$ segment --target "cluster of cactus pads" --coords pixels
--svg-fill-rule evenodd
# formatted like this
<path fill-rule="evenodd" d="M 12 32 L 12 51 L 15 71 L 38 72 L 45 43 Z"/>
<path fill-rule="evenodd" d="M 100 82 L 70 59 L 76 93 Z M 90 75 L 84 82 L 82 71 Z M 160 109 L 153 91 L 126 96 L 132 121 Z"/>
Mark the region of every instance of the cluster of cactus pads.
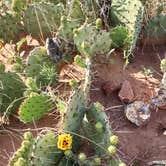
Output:
<path fill-rule="evenodd" d="M 44 132 L 44 130 L 35 138 L 30 137 L 32 141 L 27 140 L 27 133 L 25 133 L 23 142 L 22 142 L 21 146 L 15 153 L 11 159 L 9 165 L 12 166 L 33 166 L 31 165 L 40 166 L 55 166 L 53 165 L 61 166 L 68 165 L 66 166 L 79 165 L 81 166 L 86 165 L 88 166 L 93 165 L 100 166 L 102 161 L 102 156 L 109 158 L 111 163 L 117 163 L 113 166 L 120 165 L 120 162 L 112 159 L 112 155 L 114 155 L 117 151 L 116 145 L 118 144 L 118 137 L 112 134 L 110 129 L 106 115 L 101 108 L 100 104 L 95 104 L 88 110 L 83 103 L 83 100 L 78 96 L 83 96 L 83 92 L 81 95 L 77 90 L 74 94 L 70 101 L 69 105 L 70 113 L 68 109 L 64 118 L 62 126 L 63 130 L 59 129 L 59 134 L 64 132 L 70 134 L 72 137 L 72 148 L 67 150 L 63 150 L 59 149 L 58 145 L 58 141 L 59 137 L 54 132 L 47 129 Z M 89 160 L 87 155 L 85 153 L 81 152 L 78 153 L 83 142 L 81 141 L 86 138 L 90 142 L 91 148 L 95 150 L 94 157 L 88 156 L 93 159 Z M 75 97 L 81 99 L 80 105 L 74 101 Z M 84 119 L 86 114 L 88 122 Z M 92 114 L 89 112 L 92 111 Z M 95 115 L 95 117 L 91 116 Z"/>
<path fill-rule="evenodd" d="M 87 54 L 89 55 L 94 54 L 107 53 L 111 46 L 113 48 L 123 48 L 125 51 L 125 56 L 128 60 L 128 56 L 131 55 L 136 46 L 136 43 L 139 37 L 141 31 L 144 14 L 144 6 L 145 4 L 140 1 L 142 0 L 116 0 L 104 2 L 107 9 L 103 8 L 102 2 L 96 1 L 98 0 L 93 1 L 67 0 L 69 1 L 59 0 L 54 1 L 50 0 L 45 1 L 41 0 L 26 1 L 14 0 L 12 2 L 12 10 L 13 12 L 0 15 L 0 24 L 2 23 L 0 33 L 0 37 L 5 41 L 9 41 L 15 37 L 19 32 L 20 28 L 35 37 L 44 39 L 49 36 L 54 36 L 55 32 L 59 37 L 71 42 L 74 40 L 74 43 L 82 54 Z M 165 34 L 165 20 L 165 15 L 160 15 L 156 18 L 152 19 L 146 28 L 147 36 L 151 38 L 159 38 Z M 100 26 L 99 31 L 97 27 L 95 30 L 94 19 L 94 18 L 100 17 L 104 20 L 97 22 Z M 109 30 L 102 30 L 106 22 L 111 24 L 112 28 L 109 27 Z M 101 11 L 107 12 L 107 21 L 102 16 L 103 13 Z M 109 35 L 108 31 L 110 31 L 110 35 Z M 121 41 L 121 36 L 123 37 Z"/>
<path fill-rule="evenodd" d="M 88 104 L 88 97 L 91 79 L 91 66 L 90 59 L 86 59 L 86 74 L 85 79 L 78 88 L 74 91 L 69 100 L 68 104 L 66 104 L 65 110 L 60 112 L 61 115 L 60 126 L 56 131 L 56 133 L 54 129 L 48 129 L 41 131 L 36 138 L 29 133 L 25 133 L 23 141 L 20 148 L 15 152 L 9 163 L 10 166 L 22 166 L 20 165 L 29 166 L 46 166 L 55 166 L 53 165 L 62 166 L 66 165 L 68 166 L 77 165 L 82 166 L 86 165 L 99 166 L 102 164 L 102 156 L 107 157 L 110 161 L 106 164 L 113 163 L 117 163 L 113 165 L 116 165 L 125 164 L 113 159 L 112 156 L 116 154 L 117 150 L 117 145 L 119 140 L 118 137 L 112 134 L 107 116 L 104 111 L 104 107 L 100 103 L 96 103 Z M 32 118 L 36 119 L 40 118 L 39 116 L 44 112 L 53 106 L 51 102 L 48 101 L 48 96 L 33 94 L 26 99 L 22 104 L 19 111 L 20 117 L 24 122 L 32 121 Z M 80 147 L 84 144 L 85 140 L 89 142 L 90 148 L 94 150 L 94 155 L 92 156 L 83 152 L 80 152 Z M 69 145 L 67 149 L 61 147 L 66 145 L 68 145 L 58 141 L 64 137 L 64 133 L 69 138 L 65 141 L 70 140 L 71 148 Z"/>
<path fill-rule="evenodd" d="M 19 119 L 25 123 L 32 122 L 41 118 L 54 109 L 55 104 L 50 96 L 45 91 L 46 87 L 52 85 L 58 80 L 58 71 L 59 61 L 63 60 L 65 54 L 70 54 L 76 52 L 81 55 L 77 55 L 74 59 L 75 63 L 86 70 L 85 77 L 80 86 L 77 85 L 74 92 L 66 106 L 64 111 L 60 112 L 61 117 L 60 126 L 55 135 L 55 130 L 46 130 L 38 134 L 36 138 L 30 133 L 25 133 L 21 146 L 9 161 L 9 166 L 61 166 L 68 165 L 93 166 L 102 165 L 104 157 L 110 160 L 106 165 L 121 166 L 126 166 L 118 161 L 114 160 L 113 156 L 116 156 L 118 140 L 118 137 L 112 133 L 107 115 L 104 111 L 104 107 L 99 103 L 89 103 L 89 91 L 91 83 L 91 60 L 94 56 L 98 56 L 102 54 L 109 55 L 111 49 L 116 48 L 123 48 L 126 52 L 126 58 L 132 53 L 134 49 L 141 30 L 144 12 L 144 7 L 140 0 L 117 0 L 107 1 L 107 12 L 102 3 L 97 0 L 92 1 L 70 0 L 49 0 L 45 1 L 41 0 L 34 0 L 30 1 L 22 0 L 12 0 L 11 11 L 8 9 L 0 15 L 0 37 L 6 42 L 15 39 L 21 29 L 27 32 L 36 38 L 40 38 L 45 40 L 46 37 L 52 37 L 55 35 L 58 42 L 56 43 L 62 54 L 60 60 L 53 61 L 48 49 L 50 47 L 35 47 L 29 54 L 25 64 L 23 64 L 22 75 L 26 81 L 26 85 L 16 73 L 10 72 L 5 72 L 4 66 L 0 63 L 0 115 L 4 116 L 10 114 L 13 110 L 18 110 Z M 154 35 L 162 35 L 164 31 L 160 32 L 158 28 L 165 27 L 165 16 L 160 16 L 157 21 L 153 19 L 147 28 L 147 34 Z M 65 150 L 59 147 L 59 136 L 66 133 L 72 141 L 72 147 Z M 80 151 L 81 144 L 88 142 L 87 146 L 94 151 L 93 156 Z M 163 73 L 162 87 L 166 89 L 166 83 L 165 60 L 161 64 L 161 69 Z M 155 24 L 157 28 L 150 28 Z M 107 17 L 103 17 L 104 11 Z M 82 56 L 86 60 L 82 61 Z"/>
<path fill-rule="evenodd" d="M 33 137 L 32 133 L 28 132 L 24 134 L 23 143 L 22 141 L 21 147 L 17 150 L 9 162 L 9 165 L 12 166 L 34 166 L 32 165 L 39 166 L 51 166 L 58 165 L 58 164 L 63 156 L 63 153 L 56 147 L 57 141 L 55 134 L 51 131 L 48 131 L 44 133 L 40 133 L 40 135 L 38 135 L 36 139 Z"/>
<path fill-rule="evenodd" d="M 127 50 L 127 55 L 125 56 L 129 56 L 133 51 L 136 46 L 136 43 L 138 39 L 142 27 L 142 23 L 144 16 L 144 7 L 140 0 L 114 0 L 112 1 L 111 16 L 112 14 L 111 20 L 114 25 L 123 25 L 128 28 L 130 33 L 131 33 L 131 40 Z"/>
<path fill-rule="evenodd" d="M 19 15 L 19 19 L 13 27 L 13 23 L 9 23 L 11 27 L 17 30 L 19 29 L 14 27 L 19 23 L 21 23 L 25 31 L 36 37 L 44 38 L 54 34 L 56 32 L 57 35 L 66 40 L 73 41 L 73 35 L 72 31 L 74 30 L 74 42 L 78 48 L 81 53 L 88 54 L 94 54 L 102 52 L 105 53 L 110 49 L 111 40 L 114 40 L 114 36 L 109 34 L 106 30 L 102 30 L 105 20 L 103 22 L 99 19 L 96 25 L 97 25 L 96 30 L 93 24 L 94 20 L 94 16 L 102 18 L 101 11 L 103 6 L 98 1 L 88 2 L 84 2 L 79 0 L 75 0 L 67 1 L 65 4 L 64 1 L 55 1 L 47 0 L 49 1 L 35 0 L 27 3 L 27 1 L 13 0 L 12 7 L 14 14 L 11 15 Z M 132 1 L 128 0 L 113 0 L 112 3 L 109 1 L 107 2 L 109 7 L 107 10 L 111 10 L 111 11 L 110 18 L 107 17 L 107 22 L 111 22 L 115 26 L 119 25 L 124 26 L 130 30 L 128 32 L 127 30 L 121 31 L 120 29 L 116 30 L 117 36 L 121 34 L 126 35 L 128 39 L 124 42 L 125 48 L 121 43 L 116 43 L 111 46 L 122 47 L 128 50 L 128 56 L 134 50 L 141 28 L 143 18 L 144 8 L 140 0 L 136 0 Z M 10 33 L 16 34 L 15 30 L 10 29 Z M 89 51 L 89 43 L 92 47 Z M 83 23 L 86 21 L 87 22 L 84 26 Z M 4 36 L 1 37 L 1 32 L 0 37 L 4 39 Z M 8 39 L 6 36 L 4 40 Z M 117 39 L 116 42 L 120 42 Z M 102 9 L 106 12 L 104 8 Z M 107 11 L 108 14 L 110 11 Z"/>

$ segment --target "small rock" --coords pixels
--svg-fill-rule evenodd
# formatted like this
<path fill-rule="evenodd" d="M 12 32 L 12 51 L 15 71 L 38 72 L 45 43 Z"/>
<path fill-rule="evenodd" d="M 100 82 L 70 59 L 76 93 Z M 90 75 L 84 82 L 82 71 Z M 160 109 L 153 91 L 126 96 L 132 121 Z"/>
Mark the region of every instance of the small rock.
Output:
<path fill-rule="evenodd" d="M 127 80 L 123 82 L 122 87 L 118 95 L 121 101 L 126 102 L 124 103 L 129 103 L 133 101 L 134 97 L 134 93 L 131 85 L 129 81 L 128 82 Z"/>
<path fill-rule="evenodd" d="M 151 103 L 152 108 L 157 109 L 159 109 L 166 110 L 166 90 L 164 89 L 160 89 L 157 93 L 157 95 L 156 96 L 152 98 Z"/>
<path fill-rule="evenodd" d="M 166 129 L 163 133 L 163 135 L 165 135 L 166 137 Z"/>
<path fill-rule="evenodd" d="M 151 112 L 149 108 L 149 105 L 148 105 L 141 101 L 136 101 L 133 103 L 128 105 L 125 110 L 125 114 L 128 120 L 130 121 L 138 126 L 142 126 L 146 124 L 150 119 Z"/>
<path fill-rule="evenodd" d="M 115 91 L 120 89 L 121 87 L 121 83 L 119 83 L 111 81 L 107 81 L 103 83 L 101 87 L 101 89 L 105 95 L 109 95 Z"/>

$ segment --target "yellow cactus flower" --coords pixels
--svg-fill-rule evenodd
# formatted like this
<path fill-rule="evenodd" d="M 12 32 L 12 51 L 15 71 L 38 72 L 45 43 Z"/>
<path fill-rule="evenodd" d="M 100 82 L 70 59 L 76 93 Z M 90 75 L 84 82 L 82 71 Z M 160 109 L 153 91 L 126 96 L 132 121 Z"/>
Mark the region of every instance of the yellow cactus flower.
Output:
<path fill-rule="evenodd" d="M 57 145 L 59 149 L 64 150 L 70 150 L 72 147 L 72 136 L 69 134 L 63 134 L 58 136 L 58 141 Z"/>

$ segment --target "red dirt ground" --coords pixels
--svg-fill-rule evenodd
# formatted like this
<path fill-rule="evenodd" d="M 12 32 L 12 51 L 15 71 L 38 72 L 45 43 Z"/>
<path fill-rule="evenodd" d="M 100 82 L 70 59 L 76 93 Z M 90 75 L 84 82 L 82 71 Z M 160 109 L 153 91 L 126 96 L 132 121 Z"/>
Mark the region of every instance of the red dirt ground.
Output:
<path fill-rule="evenodd" d="M 120 83 L 127 79 L 129 80 L 132 86 L 137 100 L 142 100 L 148 102 L 155 92 L 155 88 L 159 87 L 160 82 L 161 78 L 159 66 L 160 62 L 159 57 L 161 58 L 165 55 L 166 47 L 162 46 L 154 48 L 152 46 L 148 46 L 143 49 L 141 47 L 136 51 L 134 60 L 128 66 L 125 70 L 123 69 L 124 63 L 122 56 L 118 55 L 113 55 L 112 58 L 114 60 L 114 64 L 97 64 L 94 69 L 95 76 L 96 76 L 93 82 L 91 90 L 91 100 L 100 102 L 107 108 L 113 106 L 122 105 L 117 96 L 118 92 L 105 96 L 102 91 L 101 88 L 102 83 L 106 81 L 115 81 L 118 83 Z M 147 162 L 158 160 L 166 160 L 166 137 L 162 133 L 162 129 L 166 127 L 166 110 L 159 111 L 157 112 L 153 111 L 150 122 L 146 126 L 142 127 L 137 127 L 129 122 L 125 117 L 123 108 L 122 108 L 108 110 L 107 113 L 109 117 L 113 132 L 119 136 L 120 140 L 119 150 L 119 154 L 126 163 L 130 166 L 147 166 Z M 47 116 L 42 119 L 36 123 L 36 127 L 33 123 L 28 125 L 23 124 L 16 119 L 12 119 L 10 124 L 7 128 L 18 129 L 18 135 L 13 131 L 13 135 L 9 134 L 2 135 L 0 129 L 0 166 L 6 166 L 9 158 L 12 154 L 19 146 L 21 142 L 20 135 L 24 132 L 20 132 L 24 129 L 29 128 L 33 129 L 43 127 L 56 127 L 57 121 L 56 116 Z M 147 68 L 151 67 L 154 71 L 152 77 L 147 77 L 141 72 L 143 66 Z"/>
<path fill-rule="evenodd" d="M 122 105 L 118 98 L 118 92 L 115 92 L 109 95 L 105 96 L 101 89 L 102 83 L 106 81 L 115 81 L 118 83 L 120 83 L 127 79 L 129 80 L 132 86 L 137 100 L 142 100 L 146 102 L 149 102 L 151 98 L 155 93 L 155 89 L 159 86 L 161 78 L 159 65 L 160 63 L 159 57 L 163 59 L 166 49 L 165 45 L 154 49 L 150 46 L 143 49 L 141 48 L 136 51 L 134 60 L 125 70 L 123 69 L 124 61 L 121 57 L 117 55 L 113 55 L 114 64 L 108 65 L 98 64 L 95 68 L 96 77 L 93 82 L 92 86 L 91 95 L 91 100 L 100 102 L 107 108 L 114 106 Z M 120 138 L 119 154 L 129 166 L 147 166 L 148 162 L 156 160 L 166 160 L 166 137 L 162 133 L 163 128 L 166 128 L 166 110 L 158 111 L 159 112 L 153 111 L 150 121 L 146 126 L 142 127 L 137 127 L 126 119 L 124 115 L 124 108 L 120 108 L 116 109 L 112 109 L 107 111 L 110 121 L 113 132 L 119 136 Z M 152 67 L 154 71 L 153 76 L 154 77 L 146 78 L 142 72 L 142 66 L 148 68 Z"/>

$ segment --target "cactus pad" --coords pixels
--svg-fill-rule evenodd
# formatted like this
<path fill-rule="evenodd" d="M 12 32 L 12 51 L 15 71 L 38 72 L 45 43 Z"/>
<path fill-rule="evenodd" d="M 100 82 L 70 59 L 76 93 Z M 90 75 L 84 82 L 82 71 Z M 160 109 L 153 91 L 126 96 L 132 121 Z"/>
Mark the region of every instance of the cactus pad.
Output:
<path fill-rule="evenodd" d="M 110 51 L 111 44 L 111 40 L 109 32 L 107 32 L 104 30 L 102 30 L 98 31 L 95 26 L 89 25 L 82 25 L 80 28 L 74 31 L 74 42 L 76 45 L 78 49 L 83 55 L 87 56 L 91 56 L 102 53 L 108 53 L 109 49 Z"/>
<path fill-rule="evenodd" d="M 102 105 L 99 103 L 94 103 L 86 113 L 87 120 L 86 118 L 84 121 L 84 130 L 86 134 L 87 137 L 95 142 L 97 144 L 91 144 L 92 146 L 95 150 L 96 154 L 101 155 L 102 155 L 106 153 L 106 150 L 110 144 L 110 137 L 112 134 L 109 124 L 109 122 L 105 113 L 103 109 L 104 109 Z M 96 124 L 100 124 L 100 129 L 99 126 L 99 125 Z M 95 145 L 98 144 L 99 146 Z"/>
<path fill-rule="evenodd" d="M 133 50 L 135 49 L 136 43 L 138 39 L 142 26 L 143 17 L 144 13 L 144 9 L 143 5 L 140 0 L 132 0 L 134 1 L 128 0 L 114 0 L 112 1 L 111 14 L 111 22 L 115 25 L 122 25 L 126 26 L 129 30 L 130 34 L 131 32 L 132 38 L 131 43 L 127 50 L 127 52 L 126 59 L 131 53 L 132 55 Z"/>
<path fill-rule="evenodd" d="M 24 100 L 24 101 L 21 105 L 19 109 L 19 116 L 20 120 L 26 123 L 28 122 L 32 122 L 34 120 L 39 120 L 43 115 L 47 113 L 53 109 L 53 105 L 48 96 L 41 94 L 31 94 L 28 98 Z"/>
<path fill-rule="evenodd" d="M 31 51 L 27 60 L 27 65 L 25 69 L 25 74 L 27 77 L 31 77 L 36 79 L 36 82 L 39 87 L 42 86 L 47 86 L 47 85 L 56 81 L 57 75 L 56 68 L 56 64 L 52 62 L 51 61 L 48 56 L 44 47 L 36 47 L 35 49 Z"/>
<path fill-rule="evenodd" d="M 18 17 L 9 13 L 4 13 L 6 14 L 0 14 L 0 39 L 3 39 L 5 43 L 6 42 L 10 42 L 11 40 L 15 40 L 17 38 L 20 28 L 19 21 L 20 21 Z"/>
<path fill-rule="evenodd" d="M 20 148 L 16 151 L 12 157 L 9 162 L 9 166 L 30 166 L 30 156 L 32 151 L 32 147 L 34 142 L 34 137 L 33 139 L 32 133 L 28 132 L 26 132 L 25 134 L 24 132 L 24 137 Z"/>
<path fill-rule="evenodd" d="M 12 112 L 17 111 L 18 106 L 19 107 L 21 100 L 19 99 L 23 97 L 24 90 L 25 92 L 26 87 L 22 80 L 21 79 L 16 73 L 10 72 L 3 72 L 5 73 L 0 73 L 0 97 L 2 100 L 0 104 L 0 114 L 3 115 L 4 113 L 8 115 L 9 114 Z M 15 102 L 13 101 L 18 100 Z"/>
<path fill-rule="evenodd" d="M 63 156 L 63 155 L 62 151 L 58 150 L 56 146 L 57 142 L 57 140 L 55 134 L 51 131 L 47 131 L 47 133 L 43 135 L 39 135 L 36 140 L 34 145 L 33 152 L 33 165 L 38 166 L 55 166 L 60 161 Z"/>
<path fill-rule="evenodd" d="M 60 24 L 60 18 L 63 12 L 63 4 L 60 4 L 62 3 L 56 5 L 52 3 L 41 1 L 43 2 L 29 4 L 29 5 L 26 10 L 24 16 L 24 24 L 27 31 L 35 37 L 44 37 L 44 38 L 48 36 L 57 30 Z"/>

